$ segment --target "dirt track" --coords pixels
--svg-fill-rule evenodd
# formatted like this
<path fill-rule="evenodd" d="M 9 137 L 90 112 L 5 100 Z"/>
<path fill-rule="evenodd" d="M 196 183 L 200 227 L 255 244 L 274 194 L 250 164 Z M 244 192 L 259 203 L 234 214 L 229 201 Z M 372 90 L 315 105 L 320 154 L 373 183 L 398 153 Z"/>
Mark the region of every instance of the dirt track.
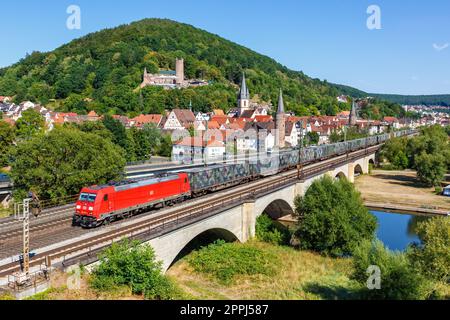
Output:
<path fill-rule="evenodd" d="M 412 171 L 388 171 L 374 170 L 371 175 L 362 176 L 356 179 L 355 184 L 358 190 L 360 191 L 365 202 L 378 203 L 386 203 L 411 207 L 426 208 L 430 208 L 444 210 L 450 210 L 450 198 L 434 194 L 434 188 L 424 187 L 416 178 L 416 173 Z"/>

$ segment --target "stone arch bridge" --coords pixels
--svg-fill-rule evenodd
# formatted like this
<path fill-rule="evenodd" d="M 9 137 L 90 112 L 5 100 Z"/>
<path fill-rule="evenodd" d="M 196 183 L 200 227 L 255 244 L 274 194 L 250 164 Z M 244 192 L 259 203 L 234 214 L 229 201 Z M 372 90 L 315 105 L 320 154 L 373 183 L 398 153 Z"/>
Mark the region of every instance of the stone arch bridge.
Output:
<path fill-rule="evenodd" d="M 316 180 L 326 175 L 336 178 L 346 177 L 349 181 L 354 182 L 355 175 L 368 173 L 370 163 L 375 163 L 375 152 L 368 155 L 367 154 L 355 160 L 340 162 L 330 170 L 310 175 L 296 182 L 255 197 L 254 199 L 246 200 L 239 204 L 231 208 L 224 208 L 224 210 L 199 221 L 190 224 L 150 240 L 146 243 L 151 245 L 154 249 L 157 256 L 163 263 L 164 272 L 169 268 L 186 246 L 199 237 L 207 234 L 214 237 L 232 241 L 236 241 L 245 242 L 255 236 L 256 219 L 265 212 L 270 212 L 272 218 L 276 219 L 293 213 L 295 196 L 304 195 L 311 184 Z"/>

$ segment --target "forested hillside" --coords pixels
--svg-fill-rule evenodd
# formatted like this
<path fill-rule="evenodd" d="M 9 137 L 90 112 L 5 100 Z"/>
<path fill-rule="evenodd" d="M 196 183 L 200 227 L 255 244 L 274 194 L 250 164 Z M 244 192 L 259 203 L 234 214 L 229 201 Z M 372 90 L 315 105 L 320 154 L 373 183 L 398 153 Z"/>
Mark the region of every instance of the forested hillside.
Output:
<path fill-rule="evenodd" d="M 418 96 L 410 95 L 400 95 L 378 94 L 370 94 L 371 96 L 394 103 L 405 105 L 427 105 L 434 106 L 438 105 L 443 106 L 450 106 L 450 95 L 416 95 Z"/>
<path fill-rule="evenodd" d="M 51 52 L 44 53 L 34 52 L 15 64 L 7 68 L 0 69 L 0 95 L 13 95 L 17 103 L 26 99 L 46 104 L 57 110 L 72 111 L 83 113 L 94 110 L 101 114 L 108 113 L 135 115 L 139 113 L 161 113 L 165 110 L 177 107 L 187 108 L 191 99 L 195 111 L 208 111 L 215 107 L 226 110 L 235 105 L 237 85 L 240 81 L 242 72 L 246 74 L 251 95 L 258 100 L 266 102 L 276 102 L 279 87 L 283 87 L 287 109 L 293 111 L 298 115 L 323 114 L 335 114 L 341 110 L 350 108 L 350 104 L 339 104 L 335 97 L 351 90 L 309 77 L 300 72 L 290 70 L 270 58 L 215 35 L 188 25 L 168 20 L 146 19 L 134 23 L 100 31 L 73 41 Z M 174 69 L 175 57 L 185 58 L 185 70 L 187 78 L 202 78 L 211 82 L 210 86 L 193 89 L 172 90 L 150 87 L 139 89 L 144 68 L 151 72 L 157 72 L 161 69 Z M 389 115 L 395 115 L 395 111 L 388 110 Z"/>

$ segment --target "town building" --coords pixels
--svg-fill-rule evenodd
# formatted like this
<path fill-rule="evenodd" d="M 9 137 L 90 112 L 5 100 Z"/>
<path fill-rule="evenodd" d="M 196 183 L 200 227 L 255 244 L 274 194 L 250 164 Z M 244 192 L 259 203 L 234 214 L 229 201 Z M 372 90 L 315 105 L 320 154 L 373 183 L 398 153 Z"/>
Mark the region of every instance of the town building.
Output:
<path fill-rule="evenodd" d="M 185 109 L 175 109 L 170 112 L 164 125 L 164 130 L 181 130 L 190 128 L 195 126 L 196 118 L 194 114 L 191 110 Z"/>
<path fill-rule="evenodd" d="M 216 139 L 213 137 L 207 141 L 201 136 L 194 137 L 187 137 L 173 144 L 172 153 L 172 159 L 177 162 L 188 163 L 197 160 L 222 160 L 226 152 L 226 150 L 224 142 Z"/>

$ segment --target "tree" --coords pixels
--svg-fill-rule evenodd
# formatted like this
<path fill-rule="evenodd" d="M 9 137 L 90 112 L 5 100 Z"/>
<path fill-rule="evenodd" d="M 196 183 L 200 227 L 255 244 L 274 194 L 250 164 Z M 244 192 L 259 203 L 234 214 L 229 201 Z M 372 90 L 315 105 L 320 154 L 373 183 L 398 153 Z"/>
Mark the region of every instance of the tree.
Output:
<path fill-rule="evenodd" d="M 105 115 L 103 119 L 103 124 L 105 127 L 107 129 L 112 133 L 113 137 L 113 142 L 121 147 L 125 150 L 127 149 L 128 141 L 126 130 L 123 124 L 118 120 L 109 115 Z"/>
<path fill-rule="evenodd" d="M 0 120 L 0 168 L 8 165 L 11 154 L 15 137 L 15 130 L 13 126 L 2 120 Z"/>
<path fill-rule="evenodd" d="M 44 119 L 38 112 L 33 109 L 28 109 L 23 111 L 21 116 L 16 123 L 17 132 L 17 136 L 22 139 L 28 139 L 39 133 L 43 133 L 45 127 L 45 123 Z"/>
<path fill-rule="evenodd" d="M 318 145 L 320 139 L 320 135 L 316 132 L 308 132 L 306 138 L 307 141 L 304 142 L 308 144 L 304 144 L 306 145 Z"/>
<path fill-rule="evenodd" d="M 398 252 L 391 252 L 378 240 L 374 243 L 365 239 L 354 251 L 353 256 L 354 271 L 351 277 L 358 281 L 364 289 L 362 291 L 362 297 L 367 299 L 384 300 L 409 300 L 426 299 L 429 295 L 429 284 L 410 264 L 405 254 Z M 368 289 L 367 283 L 376 284 L 368 279 L 372 275 L 376 276 L 373 270 L 368 269 L 372 267 L 379 268 L 380 284 L 379 288 Z"/>
<path fill-rule="evenodd" d="M 95 134 L 105 139 L 112 141 L 114 137 L 111 131 L 108 130 L 105 126 L 103 122 L 99 121 L 87 121 L 80 124 L 78 124 L 72 125 L 76 128 L 86 133 L 90 133 Z M 72 124 L 67 125 L 66 123 L 65 125 L 70 127 Z"/>
<path fill-rule="evenodd" d="M 436 217 L 419 223 L 416 229 L 421 240 L 421 244 L 414 244 L 408 251 L 409 257 L 416 269 L 428 277 L 446 283 L 450 282 L 450 219 L 446 217 Z"/>
<path fill-rule="evenodd" d="M 131 129 L 134 140 L 136 144 L 136 154 L 137 160 L 149 160 L 151 156 L 158 153 L 158 149 L 161 143 L 162 137 L 159 129 L 153 124 L 146 124 L 141 130 L 133 128 Z"/>
<path fill-rule="evenodd" d="M 169 159 L 172 155 L 172 151 L 173 147 L 172 139 L 170 135 L 163 135 L 161 142 L 161 143 L 158 149 L 157 154 L 163 157 L 168 157 Z"/>
<path fill-rule="evenodd" d="M 443 179 L 445 174 L 447 171 L 447 160 L 443 155 L 439 154 L 428 154 L 424 152 L 418 156 L 416 156 L 415 160 L 418 178 L 423 182 L 431 186 L 438 186 Z"/>
<path fill-rule="evenodd" d="M 336 256 L 341 256 L 350 255 L 358 243 L 365 239 L 373 239 L 377 224 L 375 217 L 371 215 L 366 207 L 365 207 L 359 194 L 351 183 L 344 179 L 336 181 L 326 175 L 325 177 L 314 182 L 303 197 L 299 197 L 295 199 L 296 213 L 300 218 L 298 226 L 295 234 L 299 239 L 301 248 L 309 250 L 313 250 L 327 255 Z"/>
<path fill-rule="evenodd" d="M 406 154 L 407 152 L 406 147 L 408 142 L 408 138 L 395 138 L 387 141 L 383 147 L 381 153 L 381 158 L 385 159 L 391 163 L 395 168 L 400 170 L 405 169 L 409 167 L 409 162 L 408 158 Z"/>
<path fill-rule="evenodd" d="M 175 286 L 162 274 L 162 263 L 156 261 L 156 256 L 151 246 L 144 246 L 137 242 L 132 242 L 125 240 L 121 242 L 112 244 L 101 256 L 99 266 L 95 269 L 90 283 L 96 290 L 109 291 L 121 286 L 129 286 L 134 294 L 144 294 L 147 299 L 173 299 L 177 294 Z"/>
<path fill-rule="evenodd" d="M 56 200 L 62 197 L 78 194 L 82 187 L 96 184 L 101 184 L 113 180 L 119 179 L 124 172 L 125 160 L 121 149 L 114 145 L 109 140 L 105 140 L 95 134 L 85 133 L 73 128 L 58 127 L 48 133 L 36 136 L 19 144 L 12 165 L 11 176 L 17 189 L 18 197 L 31 190 L 35 191 L 41 199 L 49 199 Z"/>

